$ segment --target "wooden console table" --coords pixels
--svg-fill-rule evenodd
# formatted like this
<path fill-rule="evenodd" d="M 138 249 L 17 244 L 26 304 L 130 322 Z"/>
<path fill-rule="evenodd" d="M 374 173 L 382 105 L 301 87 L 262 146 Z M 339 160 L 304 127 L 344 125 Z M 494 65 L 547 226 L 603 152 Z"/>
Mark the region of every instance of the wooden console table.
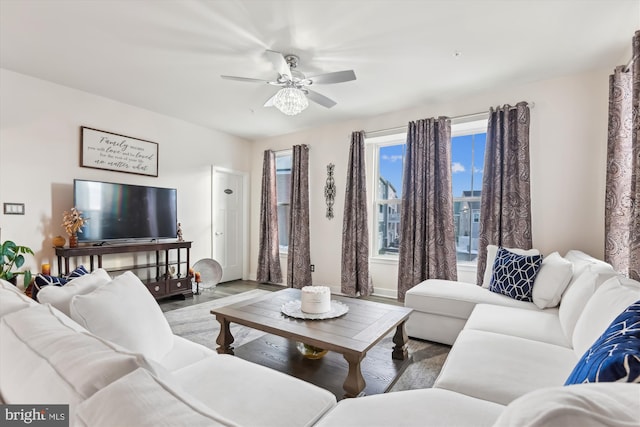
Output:
<path fill-rule="evenodd" d="M 69 259 L 79 257 L 89 257 L 90 271 L 96 268 L 95 258 L 97 258 L 97 268 L 103 268 L 103 256 L 118 254 L 132 254 L 150 252 L 155 254 L 155 262 L 124 267 L 104 268 L 110 272 L 117 272 L 131 270 L 152 270 L 151 278 L 142 280 L 156 299 L 179 294 L 192 295 L 191 281 L 192 277 L 189 273 L 190 261 L 190 249 L 193 242 L 181 241 L 172 242 L 141 243 L 129 244 L 117 244 L 97 246 L 82 246 L 74 248 L 54 248 L 57 258 L 59 275 L 66 275 L 71 271 Z M 170 260 L 170 251 L 176 251 L 176 256 L 175 260 Z M 175 267 L 175 276 L 171 276 L 169 272 L 170 267 Z M 181 256 L 182 251 L 186 251 L 186 259 Z"/>

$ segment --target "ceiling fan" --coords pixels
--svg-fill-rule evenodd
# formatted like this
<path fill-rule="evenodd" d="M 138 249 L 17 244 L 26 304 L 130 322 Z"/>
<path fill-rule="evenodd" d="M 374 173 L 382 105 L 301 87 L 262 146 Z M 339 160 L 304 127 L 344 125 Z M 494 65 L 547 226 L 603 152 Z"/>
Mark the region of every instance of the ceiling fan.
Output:
<path fill-rule="evenodd" d="M 267 49 L 266 54 L 279 74 L 275 80 L 268 80 L 234 76 L 220 75 L 225 79 L 247 82 L 262 83 L 281 87 L 281 89 L 266 101 L 264 107 L 274 106 L 286 115 L 294 115 L 298 114 L 308 107 L 308 99 L 327 108 L 333 107 L 337 103 L 329 98 L 308 88 L 314 85 L 340 83 L 355 80 L 356 76 L 353 70 L 348 70 L 307 76 L 297 69 L 299 59 L 297 55 L 290 54 L 284 55 L 278 52 Z"/>

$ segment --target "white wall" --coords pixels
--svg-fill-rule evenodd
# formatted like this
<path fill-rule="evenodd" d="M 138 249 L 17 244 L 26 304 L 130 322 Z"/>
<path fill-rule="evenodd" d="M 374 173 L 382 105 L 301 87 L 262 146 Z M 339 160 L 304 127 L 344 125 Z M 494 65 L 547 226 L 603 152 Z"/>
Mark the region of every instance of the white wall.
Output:
<path fill-rule="evenodd" d="M 494 106 L 522 101 L 535 102 L 535 107 L 531 111 L 530 141 L 533 244 L 545 254 L 558 250 L 562 255 L 569 249 L 579 249 L 598 257 L 604 257 L 604 204 L 608 95 L 608 70 L 602 70 L 513 87 L 497 89 L 436 105 L 427 105 L 391 114 L 333 125 L 298 133 L 255 141 L 252 148 L 251 277 L 256 277 L 262 158 L 264 149 L 281 150 L 296 144 L 308 144 L 310 148 L 310 205 L 311 261 L 316 267 L 312 282 L 331 286 L 335 292 L 340 289 L 340 259 L 345 180 L 351 132 L 364 129 L 369 131 L 405 125 L 408 121 L 441 115 L 456 116 L 485 111 Z M 395 296 L 397 280 L 397 263 L 371 263 L 371 273 L 376 294 Z M 334 162 L 337 193 L 334 219 L 326 220 L 323 192 L 327 163 Z M 475 273 L 464 272 L 460 276 L 461 280 L 474 281 Z M 286 270 L 286 258 L 282 257 L 283 272 Z"/>
<path fill-rule="evenodd" d="M 192 260 L 211 257 L 211 165 L 243 172 L 250 171 L 250 142 L 236 137 L 91 94 L 2 69 L 0 73 L 0 203 L 9 202 L 25 203 L 27 213 L 23 216 L 0 214 L 1 240 L 14 240 L 17 244 L 29 246 L 36 252 L 35 257 L 28 260 L 28 266 L 35 272 L 43 262 L 55 263 L 51 240 L 56 235 L 66 236 L 61 224 L 63 211 L 73 207 L 73 179 L 76 178 L 177 188 L 178 200 L 178 218 L 182 225 L 185 240 L 193 241 Z M 159 174 L 158 178 L 79 167 L 80 126 L 86 126 L 152 141 L 159 143 Z"/>

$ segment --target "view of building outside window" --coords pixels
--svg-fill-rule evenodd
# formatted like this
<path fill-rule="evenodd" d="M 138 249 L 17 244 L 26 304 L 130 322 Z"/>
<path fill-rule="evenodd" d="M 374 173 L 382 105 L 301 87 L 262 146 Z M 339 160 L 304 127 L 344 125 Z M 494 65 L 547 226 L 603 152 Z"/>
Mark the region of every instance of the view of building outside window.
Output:
<path fill-rule="evenodd" d="M 286 253 L 288 249 L 288 235 L 290 208 L 290 194 L 291 178 L 292 156 L 291 151 L 282 151 L 276 153 L 276 182 L 277 204 L 278 228 L 278 234 L 280 253 Z"/>
<path fill-rule="evenodd" d="M 457 261 L 471 261 L 475 262 L 478 254 L 478 243 L 480 220 L 480 205 L 486 137 L 486 133 L 478 133 L 469 135 L 452 137 L 452 188 L 454 200 L 454 220 Z"/>
<path fill-rule="evenodd" d="M 403 163 L 405 148 L 405 144 L 379 146 L 378 155 L 378 168 L 379 172 L 377 184 L 376 202 L 377 224 L 377 243 L 376 250 L 377 255 L 397 254 L 399 249 L 400 217 L 402 186 Z"/>
<path fill-rule="evenodd" d="M 454 199 L 454 215 L 455 237 L 458 261 L 467 262 L 475 262 L 477 257 L 480 219 L 480 205 L 486 134 L 482 132 L 452 137 L 452 191 Z M 405 143 L 392 145 L 378 145 L 377 150 L 377 160 L 378 170 L 376 200 L 376 232 L 375 254 L 380 255 L 397 255 L 399 248 L 400 218 L 403 164 L 405 152 Z"/>

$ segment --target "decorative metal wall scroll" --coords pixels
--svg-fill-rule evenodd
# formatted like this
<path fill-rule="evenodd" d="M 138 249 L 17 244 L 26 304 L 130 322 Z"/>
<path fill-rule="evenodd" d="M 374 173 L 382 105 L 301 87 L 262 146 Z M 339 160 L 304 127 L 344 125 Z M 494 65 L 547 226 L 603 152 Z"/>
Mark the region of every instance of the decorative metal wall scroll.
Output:
<path fill-rule="evenodd" d="M 335 165 L 332 163 L 327 164 L 327 177 L 324 192 L 327 207 L 326 214 L 326 218 L 330 219 L 334 218 L 333 207 L 335 199 L 336 191 L 333 173 Z"/>

